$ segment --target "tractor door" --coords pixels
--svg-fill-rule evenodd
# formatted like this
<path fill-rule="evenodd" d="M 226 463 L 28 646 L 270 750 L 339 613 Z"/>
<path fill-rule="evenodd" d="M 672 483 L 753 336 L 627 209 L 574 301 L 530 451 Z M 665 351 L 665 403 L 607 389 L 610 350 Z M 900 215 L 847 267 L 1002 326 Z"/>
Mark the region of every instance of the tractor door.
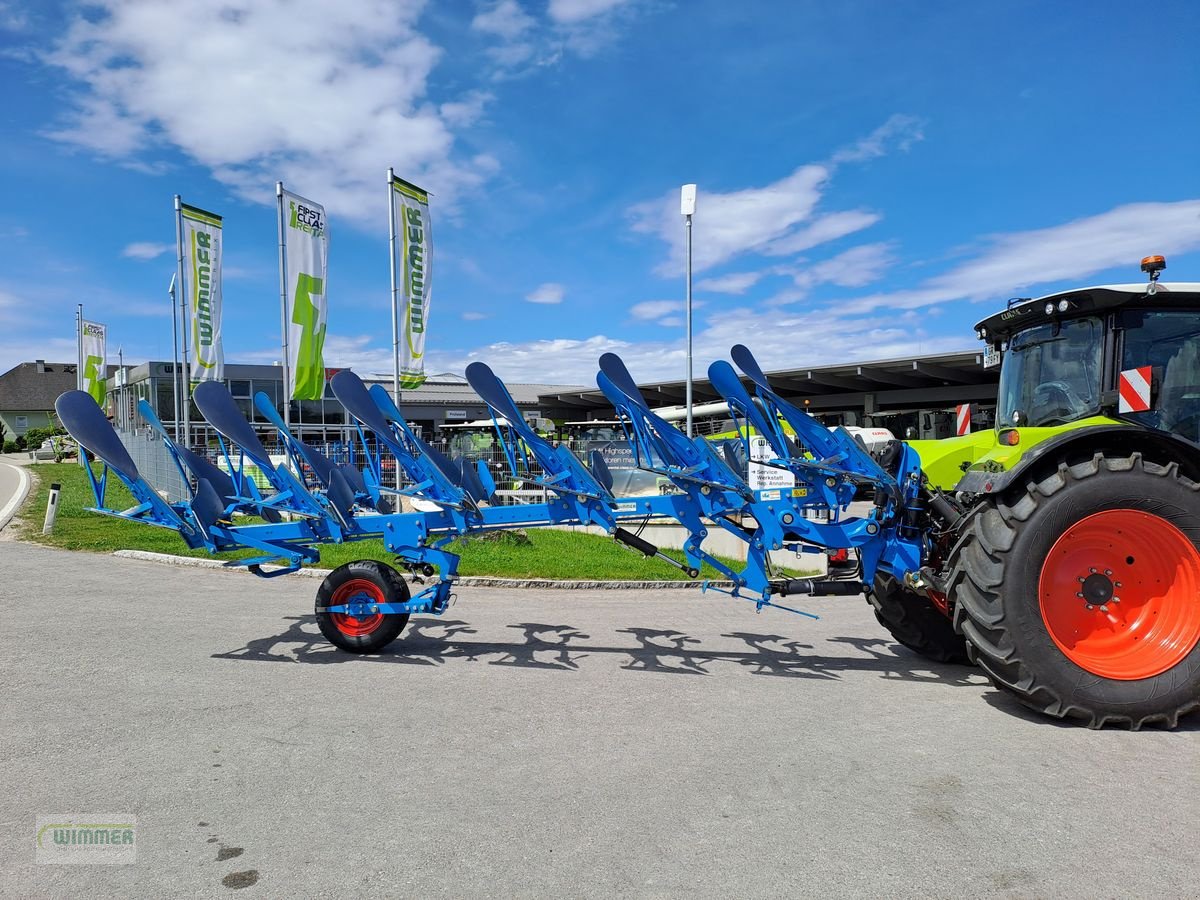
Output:
<path fill-rule="evenodd" d="M 1200 310 L 1166 310 L 1124 309 L 1117 315 L 1120 329 L 1119 354 L 1119 387 L 1122 398 L 1121 416 L 1146 427 L 1170 432 L 1200 444 Z"/>

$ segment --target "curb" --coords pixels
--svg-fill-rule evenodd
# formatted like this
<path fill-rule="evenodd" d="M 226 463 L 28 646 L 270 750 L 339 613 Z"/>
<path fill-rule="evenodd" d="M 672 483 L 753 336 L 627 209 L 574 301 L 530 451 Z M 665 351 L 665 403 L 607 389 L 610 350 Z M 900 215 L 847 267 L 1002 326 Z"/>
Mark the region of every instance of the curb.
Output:
<path fill-rule="evenodd" d="M 514 579 L 498 578 L 482 576 L 465 576 L 454 581 L 455 587 L 481 587 L 559 589 L 567 590 L 584 589 L 619 590 L 698 589 L 705 583 L 701 580 L 687 581 L 637 581 Z M 117 550 L 112 553 L 117 557 L 187 568 L 219 569 L 235 573 L 251 574 L 243 567 L 229 566 L 225 562 L 211 559 L 179 556 L 138 550 Z M 299 577 L 324 579 L 332 570 L 316 568 L 303 568 L 290 574 Z M 710 581 L 708 585 L 718 587 L 729 587 L 731 583 Z M 412 576 L 402 573 L 406 581 L 420 583 Z M 279 567 L 263 566 L 264 570 L 271 571 Z"/>
<path fill-rule="evenodd" d="M 1 463 L 17 470 L 20 484 L 15 495 L 0 511 L 0 530 L 4 529 L 15 515 L 18 509 L 22 506 L 29 494 L 32 479 L 24 467 L 10 463 Z"/>

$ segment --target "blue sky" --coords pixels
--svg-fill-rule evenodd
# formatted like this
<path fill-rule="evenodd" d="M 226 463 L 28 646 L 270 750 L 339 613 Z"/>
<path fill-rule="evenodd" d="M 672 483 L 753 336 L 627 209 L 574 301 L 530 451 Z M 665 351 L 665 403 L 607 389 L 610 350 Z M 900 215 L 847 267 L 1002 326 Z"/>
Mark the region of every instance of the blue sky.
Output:
<path fill-rule="evenodd" d="M 1169 256 L 1165 280 L 1200 281 L 1200 68 L 1194 52 L 1200 5 L 1168 1 L 1140 13 L 1118 2 L 713 2 L 706 0 L 508 0 L 481 2 L 270 0 L 104 0 L 89 4 L 0 1 L 0 71 L 4 133 L 0 153 L 0 370 L 32 358 L 73 359 L 75 303 L 109 326 L 110 353 L 122 345 L 127 362 L 172 355 L 166 289 L 173 267 L 173 195 L 225 216 L 225 353 L 227 362 L 266 362 L 280 357 L 274 181 L 326 205 L 331 237 L 327 364 L 391 372 L 385 169 L 433 191 L 434 269 L 427 369 L 456 372 L 480 358 L 511 380 L 591 384 L 600 352 L 616 350 L 643 380 L 683 376 L 681 183 L 700 185 L 695 225 L 697 369 L 744 341 L 771 369 L 973 347 L 972 324 L 1009 298 L 1088 283 L 1141 280 L 1137 261 L 1151 252 Z"/>

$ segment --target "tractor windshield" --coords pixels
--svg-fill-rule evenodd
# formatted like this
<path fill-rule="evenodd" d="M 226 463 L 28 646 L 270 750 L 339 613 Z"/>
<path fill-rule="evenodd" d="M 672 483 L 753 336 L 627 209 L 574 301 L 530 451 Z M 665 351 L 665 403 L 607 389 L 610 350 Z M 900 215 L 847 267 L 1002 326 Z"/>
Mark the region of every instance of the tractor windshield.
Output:
<path fill-rule="evenodd" d="M 1010 340 L 1000 379 L 997 418 L 999 427 L 1030 426 L 1050 426 L 1070 422 L 1098 413 L 1103 343 L 1103 326 L 1097 318 L 1083 318 L 1038 326 L 1019 333 Z"/>

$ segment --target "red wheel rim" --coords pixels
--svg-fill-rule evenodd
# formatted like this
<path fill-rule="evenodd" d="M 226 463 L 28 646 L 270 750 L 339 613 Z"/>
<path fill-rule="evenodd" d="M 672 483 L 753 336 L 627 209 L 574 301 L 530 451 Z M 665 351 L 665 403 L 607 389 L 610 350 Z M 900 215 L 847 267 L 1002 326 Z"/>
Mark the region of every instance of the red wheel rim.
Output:
<path fill-rule="evenodd" d="M 1092 674 L 1118 680 L 1138 680 L 1161 674 L 1182 661 L 1200 641 L 1200 552 L 1180 530 L 1163 518 L 1139 511 L 1120 509 L 1091 514 L 1071 526 L 1054 544 L 1043 565 L 1039 582 L 1039 601 L 1042 618 L 1053 641 L 1072 662 Z"/>
<path fill-rule="evenodd" d="M 352 601 L 357 595 L 366 595 L 360 598 L 367 603 L 385 603 L 381 589 L 373 581 L 355 578 L 338 587 L 332 595 L 329 605 L 342 605 Z M 375 631 L 383 622 L 384 614 L 376 613 L 360 618 L 344 613 L 330 613 L 330 618 L 337 629 L 346 636 L 355 637 L 368 635 Z"/>

